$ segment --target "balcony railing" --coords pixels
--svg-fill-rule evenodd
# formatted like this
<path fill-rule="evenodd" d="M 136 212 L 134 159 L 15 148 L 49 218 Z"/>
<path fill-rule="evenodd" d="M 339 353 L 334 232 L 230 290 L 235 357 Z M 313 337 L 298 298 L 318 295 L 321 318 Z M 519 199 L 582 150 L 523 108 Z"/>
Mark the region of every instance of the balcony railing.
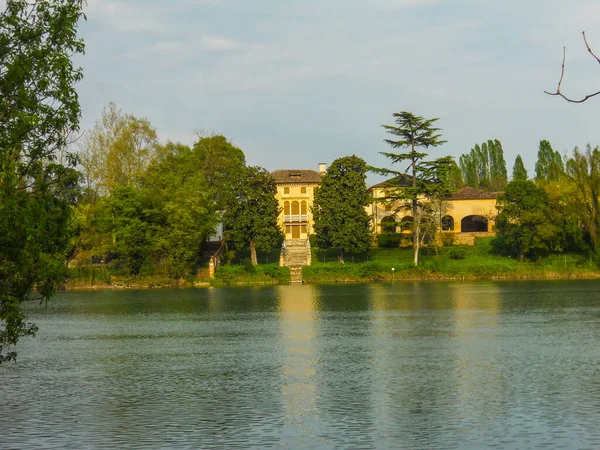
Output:
<path fill-rule="evenodd" d="M 308 215 L 306 214 L 301 214 L 299 215 L 284 215 L 284 223 L 299 223 L 308 222 Z"/>

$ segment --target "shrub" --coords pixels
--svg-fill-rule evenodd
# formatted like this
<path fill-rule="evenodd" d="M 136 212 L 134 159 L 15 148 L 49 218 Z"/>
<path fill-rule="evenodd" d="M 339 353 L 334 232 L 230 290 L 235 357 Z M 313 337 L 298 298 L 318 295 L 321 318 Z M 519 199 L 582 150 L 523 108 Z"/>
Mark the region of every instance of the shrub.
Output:
<path fill-rule="evenodd" d="M 243 261 L 244 271 L 248 274 L 252 274 L 256 273 L 256 269 L 252 262 L 250 258 L 245 258 Z"/>
<path fill-rule="evenodd" d="M 441 233 L 441 242 L 442 246 L 451 246 L 455 245 L 455 236 L 453 232 L 445 232 Z"/>
<path fill-rule="evenodd" d="M 400 233 L 383 233 L 378 235 L 378 246 L 384 248 L 397 248 L 401 242 L 402 236 Z"/>
<path fill-rule="evenodd" d="M 449 250 L 447 254 L 450 259 L 455 260 L 464 260 L 466 257 L 466 253 L 465 249 L 461 248 L 453 248 Z"/>
<path fill-rule="evenodd" d="M 277 265 L 273 264 L 263 266 L 259 266 L 261 269 L 263 274 L 272 278 L 277 279 L 284 277 L 283 271 L 282 268 Z"/>
<path fill-rule="evenodd" d="M 379 263 L 375 262 L 368 262 L 366 263 L 358 264 L 355 271 L 358 278 L 362 279 L 371 280 L 383 280 L 383 273 L 387 271 Z"/>

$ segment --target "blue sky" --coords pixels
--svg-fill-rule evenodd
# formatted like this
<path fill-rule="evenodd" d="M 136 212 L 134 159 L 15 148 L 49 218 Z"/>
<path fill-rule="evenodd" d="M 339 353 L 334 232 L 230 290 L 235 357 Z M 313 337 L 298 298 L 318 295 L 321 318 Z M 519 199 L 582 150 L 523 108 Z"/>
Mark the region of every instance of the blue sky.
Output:
<path fill-rule="evenodd" d="M 378 152 L 387 151 L 381 124 L 392 123 L 392 112 L 405 110 L 427 117 L 438 117 L 447 144 L 431 151 L 432 156 L 460 155 L 484 140 L 498 138 L 503 144 L 509 172 L 517 154 L 521 154 L 532 176 L 540 139 L 548 139 L 559 152 L 570 151 L 575 145 L 600 144 L 597 124 L 600 98 L 576 106 L 542 92 L 555 89 L 560 73 L 563 45 L 567 46 L 567 64 L 563 91 L 576 97 L 600 88 L 600 68 L 587 52 L 580 35 L 586 29 L 590 43 L 600 54 L 600 3 L 596 0 L 259 0 L 88 0 L 87 19 L 79 28 L 87 43 L 86 54 L 81 60 L 86 76 L 79 89 L 83 112 L 82 128 L 90 128 L 108 102 L 113 100 L 125 112 L 149 119 L 159 131 L 160 139 L 193 143 L 195 131 L 224 134 L 245 152 L 248 163 L 272 170 L 283 168 L 312 168 L 341 156 L 356 154 L 372 165 L 387 166 L 387 162 Z"/>

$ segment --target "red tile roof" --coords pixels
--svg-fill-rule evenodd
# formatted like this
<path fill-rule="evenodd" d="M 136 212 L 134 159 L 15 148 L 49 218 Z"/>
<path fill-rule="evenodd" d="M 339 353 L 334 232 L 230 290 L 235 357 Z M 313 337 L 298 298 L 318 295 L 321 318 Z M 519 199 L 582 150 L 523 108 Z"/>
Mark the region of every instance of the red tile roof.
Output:
<path fill-rule="evenodd" d="M 310 183 L 318 184 L 322 181 L 322 176 L 317 172 L 313 170 L 295 170 L 277 170 L 271 173 L 271 175 L 274 179 L 277 184 Z"/>

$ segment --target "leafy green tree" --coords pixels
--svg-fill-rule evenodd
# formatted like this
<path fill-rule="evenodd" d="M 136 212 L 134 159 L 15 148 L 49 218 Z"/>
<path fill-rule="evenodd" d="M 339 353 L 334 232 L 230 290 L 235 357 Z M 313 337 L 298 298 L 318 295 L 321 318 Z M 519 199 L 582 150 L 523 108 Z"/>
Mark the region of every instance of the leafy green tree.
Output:
<path fill-rule="evenodd" d="M 77 23 L 83 15 L 81 1 L 63 0 L 30 2 L 23 0 L 11 0 L 0 14 L 0 363 L 16 359 L 14 348 L 20 337 L 35 335 L 36 326 L 28 322 L 21 308 L 21 303 L 30 298 L 34 286 L 39 298 L 47 300 L 64 279 L 67 247 L 69 243 L 70 202 L 76 197 L 77 174 L 71 169 L 74 159 L 66 154 L 67 167 L 57 163 L 58 156 L 66 146 L 69 134 L 78 130 L 80 107 L 74 85 L 82 79 L 82 70 L 74 66 L 71 57 L 84 51 L 83 41 L 77 38 Z"/>
<path fill-rule="evenodd" d="M 275 181 L 263 167 L 242 167 L 240 175 L 235 181 L 227 199 L 226 208 L 223 218 L 226 242 L 234 248 L 240 250 L 250 249 L 252 264 L 258 265 L 256 250 L 269 251 L 279 245 L 282 237 L 282 232 L 277 222 L 280 211 L 279 204 L 275 197 L 277 191 Z"/>
<path fill-rule="evenodd" d="M 578 203 L 571 200 L 577 197 L 577 186 L 563 175 L 563 181 L 543 183 L 541 186 L 547 193 L 549 200 L 548 217 L 550 222 L 556 226 L 558 231 L 550 246 L 551 250 L 555 252 L 560 253 L 567 251 L 576 252 L 588 252 L 590 247 L 583 225 Z"/>
<path fill-rule="evenodd" d="M 193 149 L 199 161 L 200 169 L 205 175 L 207 181 L 212 190 L 217 209 L 223 208 L 225 200 L 231 195 L 230 189 L 235 184 L 235 180 L 240 176 L 246 164 L 244 152 L 233 145 L 222 134 L 208 137 L 202 137 L 194 144 Z"/>
<path fill-rule="evenodd" d="M 158 149 L 162 156 L 149 167 L 142 180 L 142 185 L 145 196 L 152 199 L 153 209 L 149 215 L 159 228 L 157 234 L 152 236 L 152 247 L 154 263 L 163 268 L 164 275 L 180 277 L 188 273 L 199 263 L 203 246 L 207 238 L 213 233 L 218 221 L 218 215 L 214 201 L 214 194 L 208 183 L 197 154 L 186 145 L 169 143 Z"/>
<path fill-rule="evenodd" d="M 499 213 L 496 220 L 496 226 L 497 236 L 493 246 L 501 253 L 511 256 L 517 257 L 522 261 L 527 257 L 539 256 L 551 250 L 551 243 L 559 229 L 549 220 L 549 200 L 545 190 L 537 187 L 534 182 L 518 180 L 508 184 L 503 194 L 498 198 L 497 205 Z"/>
<path fill-rule="evenodd" d="M 596 253 L 598 250 L 598 235 L 600 228 L 600 147 L 593 148 L 588 144 L 585 151 L 581 152 L 578 148 L 575 148 L 571 157 L 567 160 L 566 167 L 566 174 L 574 184 L 576 189 L 575 193 L 569 200 L 577 209 L 578 215 L 582 223 L 591 247 Z"/>
<path fill-rule="evenodd" d="M 210 189 L 197 154 L 187 146 L 170 142 L 157 148 L 157 155 L 135 185 L 118 185 L 112 189 L 111 194 L 80 203 L 77 208 L 80 230 L 76 245 L 78 250 L 77 261 L 88 261 L 94 256 L 101 256 L 103 260 L 112 260 L 111 264 L 121 272 L 129 275 L 156 274 L 177 278 L 190 274 L 200 262 L 203 246 L 208 236 L 214 231 L 218 218 L 214 203 L 214 194 Z"/>
<path fill-rule="evenodd" d="M 407 162 L 409 165 L 405 172 L 382 168 L 369 168 L 374 172 L 384 175 L 393 175 L 393 179 L 389 180 L 390 194 L 385 200 L 395 202 L 399 200 L 408 201 L 415 224 L 420 225 L 422 200 L 438 186 L 443 183 L 443 175 L 452 162 L 452 157 L 441 158 L 431 161 L 426 161 L 427 154 L 416 150 L 420 147 L 426 148 L 439 146 L 447 142 L 441 139 L 440 129 L 433 126 L 438 118 L 428 119 L 403 111 L 393 115 L 395 119 L 396 126 L 382 125 L 388 133 L 398 137 L 398 139 L 385 139 L 384 141 L 394 149 L 401 148 L 410 150 L 405 153 L 380 152 L 391 160 L 392 164 Z M 420 241 L 420 226 L 413 226 L 413 237 L 414 265 L 418 264 Z M 408 178 L 409 186 L 405 186 Z"/>
<path fill-rule="evenodd" d="M 464 154 L 459 158 L 459 162 L 463 175 L 464 182 L 468 186 L 479 189 L 496 191 L 500 191 L 506 186 L 507 180 L 507 171 L 502 148 L 501 141 L 497 140 L 489 140 L 481 145 L 476 145 L 468 154 Z"/>
<path fill-rule="evenodd" d="M 528 179 L 528 175 L 522 159 L 520 155 L 517 155 L 513 168 L 512 177 L 513 181 L 525 181 Z"/>
<path fill-rule="evenodd" d="M 138 275 L 147 260 L 151 246 L 151 224 L 147 216 L 148 205 L 144 203 L 144 199 L 139 189 L 129 185 L 115 187 L 111 196 L 107 198 L 114 220 L 113 234 L 114 238 L 114 245 L 110 248 L 118 258 L 118 267 L 131 275 Z"/>
<path fill-rule="evenodd" d="M 320 248 L 336 247 L 341 249 L 342 253 L 347 252 L 361 253 L 367 250 L 372 240 L 370 228 L 370 218 L 364 208 L 371 202 L 367 193 L 366 180 L 367 166 L 365 160 L 353 155 L 334 160 L 319 187 L 315 190 L 313 206 L 314 229 L 316 234 L 317 244 Z"/>
<path fill-rule="evenodd" d="M 157 154 L 157 133 L 148 120 L 137 118 L 130 114 L 123 114 L 112 101 L 103 111 L 101 119 L 97 121 L 93 129 L 88 132 L 83 143 L 83 148 L 79 155 L 88 188 L 93 188 L 102 194 L 109 194 L 115 187 L 133 184 L 138 184 L 145 171 Z"/>
<path fill-rule="evenodd" d="M 538 182 L 558 182 L 565 177 L 565 169 L 562 157 L 558 151 L 553 150 L 550 142 L 546 140 L 541 140 L 539 146 L 538 159 L 535 165 L 535 170 L 536 174 L 535 179 Z"/>

